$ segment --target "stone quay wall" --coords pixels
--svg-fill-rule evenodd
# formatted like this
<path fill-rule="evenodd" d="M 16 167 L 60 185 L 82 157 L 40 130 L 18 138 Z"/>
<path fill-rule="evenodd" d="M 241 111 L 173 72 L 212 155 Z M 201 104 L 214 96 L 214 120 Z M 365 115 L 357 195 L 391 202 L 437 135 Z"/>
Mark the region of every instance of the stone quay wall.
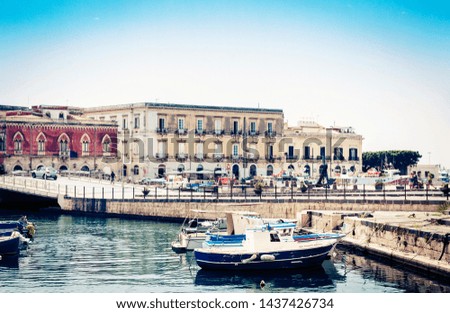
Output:
<path fill-rule="evenodd" d="M 192 216 L 192 210 L 210 211 L 209 213 L 205 213 L 205 217 L 216 218 L 218 213 L 222 213 L 228 211 L 250 211 L 258 213 L 262 216 L 268 218 L 278 218 L 299 219 L 298 212 L 305 211 L 364 211 L 368 212 L 379 211 L 402 211 L 425 212 L 433 212 L 438 210 L 439 205 L 432 202 L 427 203 L 407 204 L 383 203 L 347 203 L 325 202 L 301 202 L 279 201 L 251 202 L 215 201 L 197 201 L 181 200 L 167 201 L 163 199 L 159 200 L 145 200 L 141 199 L 133 200 L 88 199 L 59 196 L 58 203 L 62 210 L 83 213 L 87 213 L 155 218 L 160 219 L 183 219 L 188 215 Z"/>
<path fill-rule="evenodd" d="M 450 250 L 449 246 L 450 232 L 450 215 L 439 213 L 384 212 L 380 211 L 374 213 L 360 212 L 303 211 L 299 213 L 299 219 L 306 228 L 313 232 L 328 232 L 338 229 L 347 235 L 342 239 L 342 243 L 355 247 L 372 254 L 380 256 L 436 274 L 450 277 Z"/>

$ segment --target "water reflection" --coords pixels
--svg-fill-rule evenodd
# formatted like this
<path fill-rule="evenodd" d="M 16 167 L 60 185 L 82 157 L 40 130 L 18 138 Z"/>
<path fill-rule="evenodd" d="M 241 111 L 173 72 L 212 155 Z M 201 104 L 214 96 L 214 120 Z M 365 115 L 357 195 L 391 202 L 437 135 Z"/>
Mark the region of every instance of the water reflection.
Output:
<path fill-rule="evenodd" d="M 135 220 L 61 215 L 27 214 L 29 219 L 37 224 L 37 236 L 28 249 L 18 258 L 0 261 L 0 287 L 2 292 L 235 292 L 239 291 L 244 292 L 450 292 L 449 283 L 438 279 L 415 273 L 395 264 L 387 263 L 353 251 L 339 248 L 335 257 L 331 260 L 326 260 L 320 268 L 256 273 L 236 273 L 204 271 L 197 266 L 193 252 L 178 255 L 171 250 L 170 244 L 179 231 L 179 224 L 142 220 Z M 16 220 L 17 216 L 2 216 L 0 220 Z M 265 283 L 264 289 L 259 286 L 262 279 Z"/>
<path fill-rule="evenodd" d="M 431 274 L 427 275 L 423 272 L 419 272 L 415 270 L 397 262 L 390 262 L 380 258 L 360 252 L 358 250 L 340 246 L 334 260 L 336 264 L 341 264 L 345 276 L 356 271 L 360 275 L 362 279 L 369 281 L 374 281 L 382 284 L 387 287 L 391 287 L 399 291 L 421 293 L 446 293 L 450 292 L 450 286 L 447 281 L 441 277 Z"/>
<path fill-rule="evenodd" d="M 249 289 L 261 290 L 266 292 L 283 290 L 283 292 L 320 292 L 335 291 L 336 282 L 341 281 L 346 278 L 339 274 L 331 260 L 326 260 L 321 267 L 291 270 L 259 272 L 235 272 L 199 270 L 195 278 L 195 284 L 205 286 L 214 286 L 226 289 L 227 286 L 232 286 L 243 289 Z M 259 285 L 264 280 L 264 286 Z"/>
<path fill-rule="evenodd" d="M 19 268 L 19 255 L 10 256 L 6 255 L 5 255 L 1 257 L 0 262 L 0 267 L 13 268 Z"/>

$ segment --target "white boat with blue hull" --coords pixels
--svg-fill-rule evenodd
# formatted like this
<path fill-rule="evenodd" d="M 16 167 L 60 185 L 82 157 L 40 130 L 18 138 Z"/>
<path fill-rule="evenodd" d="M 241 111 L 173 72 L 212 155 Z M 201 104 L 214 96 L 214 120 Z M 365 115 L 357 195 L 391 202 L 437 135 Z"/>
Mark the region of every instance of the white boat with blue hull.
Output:
<path fill-rule="evenodd" d="M 331 253 L 339 240 L 343 235 L 330 236 L 329 238 L 317 240 L 296 241 L 293 236 L 293 226 L 272 228 L 272 227 L 247 229 L 245 233 L 246 238 L 242 241 L 242 245 L 238 246 L 213 246 L 194 250 L 195 257 L 198 265 L 203 269 L 228 270 L 259 270 L 292 269 L 306 267 L 319 266 Z"/>

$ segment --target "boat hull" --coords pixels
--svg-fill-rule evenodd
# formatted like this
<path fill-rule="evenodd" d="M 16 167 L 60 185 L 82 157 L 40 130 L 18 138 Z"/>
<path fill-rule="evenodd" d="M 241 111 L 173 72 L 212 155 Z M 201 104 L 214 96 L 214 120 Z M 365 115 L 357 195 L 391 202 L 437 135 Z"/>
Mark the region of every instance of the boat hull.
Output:
<path fill-rule="evenodd" d="M 0 255 L 4 256 L 5 255 L 15 255 L 19 253 L 19 248 L 20 238 L 18 237 L 0 237 Z"/>
<path fill-rule="evenodd" d="M 244 270 L 267 270 L 290 269 L 319 266 L 321 265 L 335 247 L 335 243 L 325 244 L 320 246 L 304 248 L 294 250 L 280 251 L 266 251 L 258 253 L 244 252 L 246 251 L 232 253 L 226 252 L 222 252 L 218 249 L 214 251 L 208 251 L 208 249 L 198 249 L 194 251 L 197 263 L 202 269 L 221 270 L 231 270 L 235 271 Z"/>

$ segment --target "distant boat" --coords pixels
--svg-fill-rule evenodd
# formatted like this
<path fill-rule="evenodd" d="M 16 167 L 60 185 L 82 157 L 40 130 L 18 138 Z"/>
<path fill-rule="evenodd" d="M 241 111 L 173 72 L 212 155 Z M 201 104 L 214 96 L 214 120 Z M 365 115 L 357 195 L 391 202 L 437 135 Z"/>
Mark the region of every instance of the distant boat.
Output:
<path fill-rule="evenodd" d="M 17 221 L 8 221 L 0 222 L 0 233 L 4 233 L 16 231 L 20 233 L 23 237 L 28 238 L 33 238 L 35 234 L 36 230 L 36 228 L 35 224 L 28 221 L 25 215 Z"/>
<path fill-rule="evenodd" d="M 202 246 L 202 244 L 208 236 L 207 232 L 225 232 L 227 228 L 227 223 L 225 218 L 219 218 L 215 220 L 210 220 L 198 218 L 203 214 L 209 212 L 198 210 L 192 210 L 197 216 L 193 218 L 186 218 L 182 225 L 179 233 L 176 240 L 171 243 L 172 250 L 178 253 L 182 252 L 191 251 Z"/>
<path fill-rule="evenodd" d="M 291 269 L 305 267 L 318 266 L 325 260 L 332 251 L 338 242 L 344 235 L 340 234 L 320 238 L 313 235 L 307 240 L 295 240 L 294 235 L 294 231 L 295 227 L 290 223 L 283 223 L 284 225 L 250 228 L 245 231 L 245 240 L 241 241 L 243 245 L 199 248 L 194 250 L 195 257 L 198 265 L 203 269 L 228 270 L 259 270 L 282 269 Z"/>
<path fill-rule="evenodd" d="M 389 185 L 404 185 L 408 184 L 409 180 L 409 176 L 405 175 L 401 175 L 400 171 L 396 169 L 385 169 L 380 172 L 374 169 L 370 169 L 362 176 L 349 176 L 343 175 L 337 179 L 341 182 L 345 182 L 346 185 L 374 185 L 377 183 L 381 183 Z"/>
<path fill-rule="evenodd" d="M 447 171 L 443 170 L 439 172 L 439 176 L 438 180 L 444 183 L 449 183 L 450 181 L 449 177 L 450 177 L 449 173 Z"/>

